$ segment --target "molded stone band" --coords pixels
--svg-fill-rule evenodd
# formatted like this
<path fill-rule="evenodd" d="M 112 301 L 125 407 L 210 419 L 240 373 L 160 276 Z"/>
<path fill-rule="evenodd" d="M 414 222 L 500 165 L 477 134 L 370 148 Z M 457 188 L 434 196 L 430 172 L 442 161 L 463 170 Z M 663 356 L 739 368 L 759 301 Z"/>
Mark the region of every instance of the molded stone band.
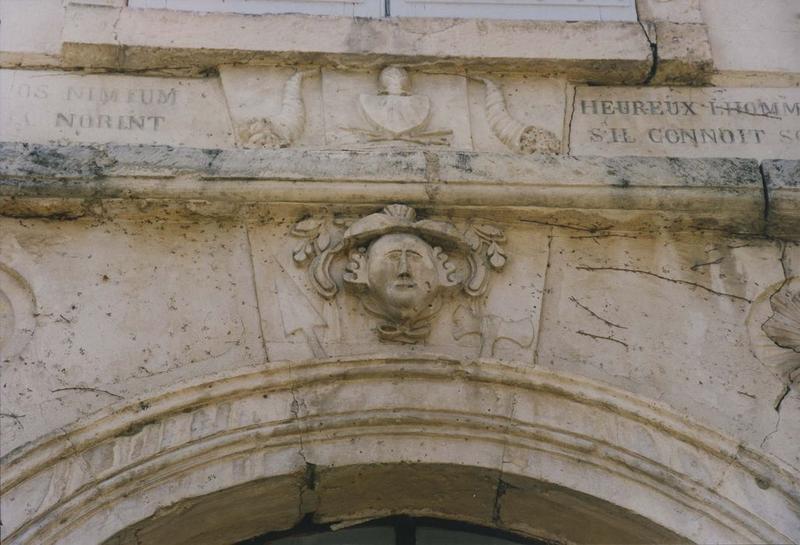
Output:
<path fill-rule="evenodd" d="M 4 541 L 12 545 L 99 542 L 152 516 L 177 498 L 155 489 L 181 490 L 184 498 L 200 497 L 260 479 L 303 474 L 308 464 L 327 469 L 411 462 L 500 471 L 500 479 L 528 478 L 571 489 L 636 512 L 683 539 L 699 542 L 789 542 L 797 538 L 795 522 L 800 503 L 798 476 L 777 461 L 671 411 L 665 406 L 587 379 L 490 360 L 462 362 L 425 355 L 411 359 L 376 356 L 284 364 L 271 362 L 259 370 L 225 374 L 146 398 L 113 406 L 65 430 L 10 453 L 3 462 Z M 331 491 L 314 487 L 302 493 L 297 515 L 314 511 Z"/>
<path fill-rule="evenodd" d="M 118 213 L 123 207 L 151 215 L 160 213 L 152 202 L 172 203 L 169 214 L 198 213 L 208 216 L 254 216 L 260 206 L 282 203 L 373 207 L 393 202 L 422 206 L 434 204 L 445 212 L 476 211 L 489 219 L 529 221 L 588 231 L 670 229 L 721 229 L 741 233 L 763 233 L 765 204 L 762 178 L 758 161 L 741 159 L 611 158 L 556 156 L 517 156 L 509 154 L 439 151 L 216 150 L 157 146 L 55 146 L 0 143 L 0 214 L 11 216 L 46 216 L 75 217 Z"/>
<path fill-rule="evenodd" d="M 411 18 L 375 19 L 287 14 L 258 16 L 223 13 L 204 14 L 156 9 L 112 9 L 97 6 L 71 5 L 67 7 L 63 36 L 62 64 L 66 66 L 195 73 L 224 64 L 314 63 L 362 66 L 394 63 L 459 68 L 467 67 L 522 70 L 549 76 L 557 75 L 580 81 L 628 83 L 645 81 L 654 62 L 650 44 L 639 22 L 562 22 Z M 710 76 L 710 50 L 705 36 L 703 48 L 691 37 L 695 53 L 699 50 L 707 57 L 701 65 L 687 57 L 693 79 Z M 297 32 L 300 27 L 313 32 Z"/>

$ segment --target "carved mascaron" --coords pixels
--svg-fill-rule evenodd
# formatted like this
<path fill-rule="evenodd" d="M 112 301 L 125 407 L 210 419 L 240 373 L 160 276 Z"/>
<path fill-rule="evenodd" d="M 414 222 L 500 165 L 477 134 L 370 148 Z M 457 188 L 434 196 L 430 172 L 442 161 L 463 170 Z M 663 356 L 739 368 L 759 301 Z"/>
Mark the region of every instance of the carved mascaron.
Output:
<path fill-rule="evenodd" d="M 310 218 L 297 223 L 292 230 L 293 235 L 307 239 L 294 251 L 293 258 L 299 263 L 309 262 L 309 280 L 318 294 L 327 299 L 335 298 L 341 285 L 345 285 L 360 299 L 364 309 L 380 320 L 377 331 L 380 340 L 415 344 L 427 338 L 431 329 L 431 321 L 441 308 L 443 296 L 448 292 L 459 292 L 474 298 L 486 293 L 491 269 L 502 270 L 506 259 L 500 244 L 505 238 L 502 231 L 490 225 L 473 224 L 463 234 L 452 223 L 427 219 L 417 220 L 415 210 L 405 205 L 396 204 L 352 222 L 347 228 L 344 220 Z M 332 264 L 340 256 L 349 260 L 338 282 L 333 278 Z M 451 262 L 447 252 L 458 254 L 461 259 Z"/>

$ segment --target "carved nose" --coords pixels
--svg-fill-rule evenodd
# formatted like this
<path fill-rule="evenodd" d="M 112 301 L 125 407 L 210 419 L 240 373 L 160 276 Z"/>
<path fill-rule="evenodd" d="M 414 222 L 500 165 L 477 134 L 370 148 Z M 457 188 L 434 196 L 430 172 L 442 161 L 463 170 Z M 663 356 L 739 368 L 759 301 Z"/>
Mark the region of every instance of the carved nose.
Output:
<path fill-rule="evenodd" d="M 400 277 L 407 278 L 411 276 L 408 267 L 407 257 L 404 251 L 401 255 L 399 264 L 398 275 Z"/>

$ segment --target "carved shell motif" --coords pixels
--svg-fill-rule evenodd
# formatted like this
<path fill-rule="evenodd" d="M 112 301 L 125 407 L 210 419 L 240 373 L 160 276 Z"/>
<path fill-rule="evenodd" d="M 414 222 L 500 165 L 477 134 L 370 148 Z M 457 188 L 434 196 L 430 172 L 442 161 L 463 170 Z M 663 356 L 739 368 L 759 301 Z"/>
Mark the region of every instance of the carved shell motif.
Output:
<path fill-rule="evenodd" d="M 800 381 L 800 277 L 792 277 L 779 285 L 770 287 L 755 300 L 748 317 L 751 347 L 755 356 L 763 363 L 771 368 L 788 384 Z"/>
<path fill-rule="evenodd" d="M 508 112 L 502 90 L 497 84 L 488 79 L 483 79 L 485 90 L 487 120 L 494 135 L 510 149 L 516 152 L 528 154 L 538 152 L 552 154 L 557 154 L 560 150 L 560 141 L 552 132 L 530 125 L 525 125 L 514 118 Z"/>
<path fill-rule="evenodd" d="M 774 314 L 762 325 L 762 330 L 780 347 L 800 353 L 800 291 L 790 292 L 781 290 L 769 300 Z"/>
<path fill-rule="evenodd" d="M 302 81 L 304 76 L 311 72 L 297 72 L 288 79 L 284 86 L 280 112 L 270 119 L 264 118 L 251 120 L 239 133 L 240 140 L 245 147 L 281 148 L 290 146 L 303 134 L 305 126 L 305 110 L 302 95 Z"/>

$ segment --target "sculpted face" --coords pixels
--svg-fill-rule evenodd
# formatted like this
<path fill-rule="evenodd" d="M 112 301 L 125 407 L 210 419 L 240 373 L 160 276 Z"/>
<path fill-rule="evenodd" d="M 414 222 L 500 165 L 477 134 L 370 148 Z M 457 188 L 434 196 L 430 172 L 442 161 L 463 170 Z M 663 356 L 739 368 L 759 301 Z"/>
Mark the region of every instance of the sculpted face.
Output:
<path fill-rule="evenodd" d="M 417 236 L 409 234 L 389 234 L 379 238 L 372 243 L 367 251 L 368 267 L 368 280 L 373 296 L 387 314 L 398 320 L 405 320 L 415 317 L 428 308 L 437 296 L 440 287 L 437 263 L 430 245 Z"/>

